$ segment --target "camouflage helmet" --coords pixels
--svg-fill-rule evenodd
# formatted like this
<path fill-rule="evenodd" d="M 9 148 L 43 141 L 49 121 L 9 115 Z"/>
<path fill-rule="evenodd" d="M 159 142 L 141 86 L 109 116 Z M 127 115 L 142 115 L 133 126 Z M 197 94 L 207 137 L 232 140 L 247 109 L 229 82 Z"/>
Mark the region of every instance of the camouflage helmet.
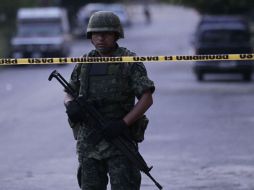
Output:
<path fill-rule="evenodd" d="M 89 20 L 87 28 L 87 38 L 90 39 L 91 37 L 92 32 L 115 32 L 118 34 L 119 38 L 124 38 L 124 35 L 123 28 L 120 21 L 119 17 L 112 12 L 108 11 L 99 11 L 92 14 Z"/>

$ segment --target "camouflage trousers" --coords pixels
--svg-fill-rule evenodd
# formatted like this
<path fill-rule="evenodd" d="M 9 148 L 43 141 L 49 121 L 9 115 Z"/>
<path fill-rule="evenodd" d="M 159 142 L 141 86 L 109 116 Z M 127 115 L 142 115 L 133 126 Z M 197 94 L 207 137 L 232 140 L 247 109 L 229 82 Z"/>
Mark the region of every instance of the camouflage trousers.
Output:
<path fill-rule="evenodd" d="M 108 175 L 110 179 L 111 190 L 139 190 L 141 183 L 141 174 L 139 170 L 134 167 L 126 157 L 122 155 L 118 155 L 111 158 L 101 160 L 97 160 L 92 158 L 82 158 L 81 165 L 81 190 L 106 190 L 108 182 Z"/>

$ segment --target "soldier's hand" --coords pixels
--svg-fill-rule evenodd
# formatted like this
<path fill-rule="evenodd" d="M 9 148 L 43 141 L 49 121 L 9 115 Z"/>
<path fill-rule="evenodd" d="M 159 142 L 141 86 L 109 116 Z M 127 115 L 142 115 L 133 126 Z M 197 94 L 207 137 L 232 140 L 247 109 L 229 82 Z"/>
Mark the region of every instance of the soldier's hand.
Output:
<path fill-rule="evenodd" d="M 106 125 L 105 130 L 104 128 L 103 133 L 104 137 L 108 140 L 111 140 L 121 135 L 127 131 L 128 127 L 124 121 L 122 120 L 112 120 L 114 121 L 109 121 Z"/>
<path fill-rule="evenodd" d="M 71 122 L 75 123 L 83 121 L 83 117 L 81 108 L 79 103 L 78 102 L 73 100 L 74 101 L 69 101 L 66 105 L 66 112 Z"/>

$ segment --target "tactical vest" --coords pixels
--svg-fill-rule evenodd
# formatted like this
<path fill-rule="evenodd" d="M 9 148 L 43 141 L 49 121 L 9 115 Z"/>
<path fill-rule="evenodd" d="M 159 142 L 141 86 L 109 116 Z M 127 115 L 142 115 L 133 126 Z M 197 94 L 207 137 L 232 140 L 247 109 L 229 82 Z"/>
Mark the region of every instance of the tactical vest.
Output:
<path fill-rule="evenodd" d="M 135 97 L 134 92 L 131 91 L 130 82 L 129 78 L 131 70 L 132 63 L 120 63 L 104 64 L 94 69 L 93 66 L 96 64 L 99 65 L 100 63 L 95 63 L 95 64 L 80 64 L 78 68 L 79 83 L 79 96 L 83 96 L 88 101 L 93 102 L 95 106 L 98 110 L 105 118 L 112 119 L 122 119 L 133 107 L 135 103 Z M 145 115 L 136 121 L 130 129 L 133 140 L 137 142 L 142 142 L 144 139 L 144 134 L 147 127 L 149 120 Z M 121 47 L 122 48 L 118 48 L 118 52 L 117 56 L 135 56 L 135 54 L 126 49 Z M 86 56 L 91 57 L 97 57 L 99 56 L 97 52 L 93 50 Z"/>
<path fill-rule="evenodd" d="M 129 76 L 130 76 L 131 63 L 117 63 L 107 64 L 95 63 L 93 64 L 81 64 L 79 70 L 79 79 L 80 83 L 79 96 L 83 96 L 88 101 L 94 102 L 94 104 L 101 113 L 106 117 L 113 119 L 117 119 L 121 118 L 129 112 L 133 108 L 135 101 L 135 96 L 131 89 Z M 131 56 L 136 55 L 125 48 L 118 48 L 117 56 Z M 93 50 L 86 56 L 91 57 L 95 57 L 99 56 L 97 52 Z"/>

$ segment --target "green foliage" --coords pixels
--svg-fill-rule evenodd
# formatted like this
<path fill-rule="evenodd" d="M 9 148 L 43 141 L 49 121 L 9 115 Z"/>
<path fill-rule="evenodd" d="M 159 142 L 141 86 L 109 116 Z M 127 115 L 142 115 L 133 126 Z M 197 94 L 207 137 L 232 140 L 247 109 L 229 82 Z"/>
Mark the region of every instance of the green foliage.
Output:
<path fill-rule="evenodd" d="M 7 19 L 8 23 L 13 22 L 15 20 L 16 12 L 19 7 L 29 7 L 37 5 L 37 1 L 33 0 L 1 0 L 0 13 L 4 15 Z"/>
<path fill-rule="evenodd" d="M 195 8 L 201 13 L 220 14 L 243 14 L 247 13 L 253 9 L 254 5 L 254 1 L 252 0 L 191 0 L 193 1 L 187 0 L 164 0 L 164 1 L 176 4 L 188 6 Z"/>

